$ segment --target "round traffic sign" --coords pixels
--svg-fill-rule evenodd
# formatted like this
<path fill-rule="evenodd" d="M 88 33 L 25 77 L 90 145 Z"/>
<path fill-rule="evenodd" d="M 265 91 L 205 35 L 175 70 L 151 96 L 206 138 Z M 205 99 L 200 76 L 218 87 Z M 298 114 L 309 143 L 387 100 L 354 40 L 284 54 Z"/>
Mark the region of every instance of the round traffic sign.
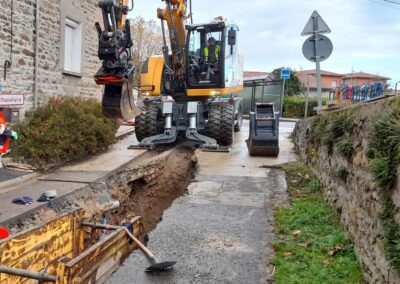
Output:
<path fill-rule="evenodd" d="M 321 62 L 327 59 L 332 53 L 333 49 L 333 45 L 331 40 L 327 37 L 323 35 L 319 34 L 318 37 L 317 44 L 315 38 L 317 37 L 314 35 L 310 37 L 304 42 L 303 47 L 303 54 L 309 61 L 316 62 L 316 59 L 318 55 L 319 57 L 319 61 Z"/>

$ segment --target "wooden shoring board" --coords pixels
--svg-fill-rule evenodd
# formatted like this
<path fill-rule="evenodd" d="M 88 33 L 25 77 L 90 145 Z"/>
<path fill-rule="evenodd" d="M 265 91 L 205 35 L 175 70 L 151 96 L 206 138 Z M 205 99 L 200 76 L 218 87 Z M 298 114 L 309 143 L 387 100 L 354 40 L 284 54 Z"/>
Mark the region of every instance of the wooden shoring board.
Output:
<path fill-rule="evenodd" d="M 71 259 L 77 256 L 83 250 L 84 244 L 84 232 L 79 228 L 84 214 L 83 210 L 78 210 L 70 213 L 67 213 L 44 225 L 25 231 L 0 242 L 0 264 L 6 266 L 23 269 L 35 272 L 39 272 L 46 268 L 46 273 L 57 276 L 60 266 L 59 260 L 64 257 Z M 5 274 L 0 274 L 0 284 L 29 283 L 36 283 L 38 281 Z"/>
<path fill-rule="evenodd" d="M 77 283 L 81 284 L 92 283 L 104 283 L 111 274 L 119 267 L 122 262 L 136 246 L 131 240 L 123 228 L 120 228 L 112 232 L 105 238 L 88 249 L 77 257 L 64 264 L 60 271 L 63 271 L 63 275 L 59 274 L 57 278 L 57 283 L 64 284 L 73 284 Z M 139 220 L 134 222 L 134 235 L 138 237 L 141 231 L 141 226 Z"/>

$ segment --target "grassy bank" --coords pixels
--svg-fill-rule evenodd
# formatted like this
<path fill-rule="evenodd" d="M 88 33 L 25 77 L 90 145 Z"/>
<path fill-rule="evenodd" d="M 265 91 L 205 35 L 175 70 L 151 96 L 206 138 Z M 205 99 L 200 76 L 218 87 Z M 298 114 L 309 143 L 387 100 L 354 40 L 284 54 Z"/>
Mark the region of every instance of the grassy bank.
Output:
<path fill-rule="evenodd" d="M 336 211 L 324 200 L 320 185 L 309 167 L 300 163 L 294 163 L 283 166 L 287 176 L 288 190 L 291 200 L 290 206 L 278 209 L 275 216 L 278 241 L 273 244 L 276 251 L 273 264 L 276 268 L 274 277 L 277 283 L 360 283 L 362 279 L 362 274 L 354 252 L 353 244 L 345 238 L 343 229 Z"/>

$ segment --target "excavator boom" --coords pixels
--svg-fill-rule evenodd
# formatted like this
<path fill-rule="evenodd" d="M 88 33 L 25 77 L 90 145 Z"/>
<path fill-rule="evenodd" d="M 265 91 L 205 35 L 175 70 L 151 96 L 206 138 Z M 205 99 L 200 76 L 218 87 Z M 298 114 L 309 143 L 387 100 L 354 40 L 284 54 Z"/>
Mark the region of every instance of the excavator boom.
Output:
<path fill-rule="evenodd" d="M 185 74 L 185 49 L 186 37 L 187 33 L 185 29 L 185 26 L 187 18 L 187 0 L 164 0 L 167 6 L 163 9 L 158 8 L 157 13 L 158 18 L 161 19 L 163 32 L 164 42 L 164 56 L 166 59 L 167 68 L 170 68 L 173 72 L 170 73 L 176 78 L 183 77 Z M 166 44 L 166 38 L 164 25 L 164 21 L 167 23 L 169 34 L 171 50 L 171 60 L 168 58 L 169 54 L 167 45 Z"/>

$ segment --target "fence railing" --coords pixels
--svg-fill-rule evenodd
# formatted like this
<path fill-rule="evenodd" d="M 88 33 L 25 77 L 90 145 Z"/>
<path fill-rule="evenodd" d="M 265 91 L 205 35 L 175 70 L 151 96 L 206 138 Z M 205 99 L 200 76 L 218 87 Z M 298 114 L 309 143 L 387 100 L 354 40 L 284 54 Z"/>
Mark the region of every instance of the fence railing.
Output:
<path fill-rule="evenodd" d="M 336 100 L 337 102 L 344 100 L 350 100 L 354 103 L 364 102 L 373 99 L 384 96 L 384 84 L 381 82 L 376 82 L 374 83 L 364 84 L 360 85 L 350 86 L 348 84 L 344 84 L 334 89 L 329 92 L 329 100 L 332 101 Z"/>

